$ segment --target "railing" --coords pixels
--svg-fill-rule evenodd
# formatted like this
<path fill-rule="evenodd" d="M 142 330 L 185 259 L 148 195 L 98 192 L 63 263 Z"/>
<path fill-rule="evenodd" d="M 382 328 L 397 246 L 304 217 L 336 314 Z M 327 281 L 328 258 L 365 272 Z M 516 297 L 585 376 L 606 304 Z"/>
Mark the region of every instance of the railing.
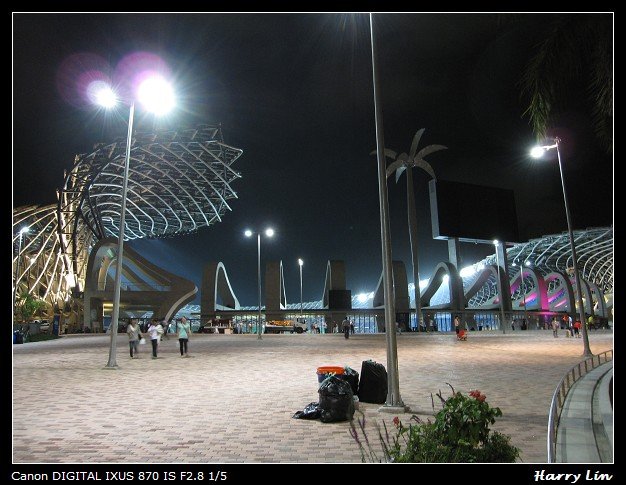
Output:
<path fill-rule="evenodd" d="M 574 366 L 564 375 L 555 390 L 551 402 L 548 423 L 548 436 L 547 440 L 548 454 L 548 463 L 554 463 L 556 455 L 556 436 L 558 423 L 564 402 L 567 394 L 575 382 L 577 382 L 581 377 L 602 364 L 614 359 L 613 358 L 613 350 L 609 350 L 585 359 Z M 576 377 L 576 369 L 579 373 Z M 601 361 L 604 357 L 604 362 Z"/>

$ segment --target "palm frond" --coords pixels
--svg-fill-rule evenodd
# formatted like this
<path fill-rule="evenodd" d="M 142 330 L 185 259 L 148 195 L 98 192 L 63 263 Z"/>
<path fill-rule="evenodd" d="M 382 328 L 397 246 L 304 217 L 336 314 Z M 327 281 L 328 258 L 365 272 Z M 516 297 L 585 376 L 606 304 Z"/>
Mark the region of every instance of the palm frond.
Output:
<path fill-rule="evenodd" d="M 426 156 L 437 151 L 443 150 L 448 148 L 446 146 L 433 144 L 426 147 L 420 150 L 416 156 L 413 158 L 418 159 L 422 159 Z"/>
<path fill-rule="evenodd" d="M 520 81 L 521 96 L 527 99 L 528 104 L 522 116 L 528 116 L 530 124 L 538 140 L 544 138 L 550 125 L 562 109 L 566 108 L 569 102 L 577 96 L 571 91 L 578 83 L 587 84 L 592 116 L 596 133 L 600 138 L 605 137 L 604 145 L 612 144 L 612 139 L 607 135 L 606 124 L 612 122 L 612 110 L 607 117 L 607 106 L 612 106 L 612 92 L 611 31 L 609 17 L 605 14 L 592 15 L 588 14 L 567 14 L 553 17 L 548 25 L 544 40 L 537 45 L 536 52 L 527 65 Z"/>
<path fill-rule="evenodd" d="M 391 160 L 396 159 L 397 155 L 398 154 L 394 151 L 390 149 L 385 148 L 384 151 L 385 158 L 386 157 L 393 159 Z M 370 153 L 370 156 L 376 155 L 378 153 L 377 150 L 375 150 Z"/>
<path fill-rule="evenodd" d="M 406 169 L 407 168 L 406 164 L 403 164 L 402 166 L 396 169 L 396 183 L 398 182 L 402 174 Z"/>
<path fill-rule="evenodd" d="M 396 160 L 396 161 L 389 165 L 386 169 L 386 177 L 389 178 L 395 171 L 400 169 L 404 170 L 404 162 L 400 160 Z M 397 182 L 399 175 L 397 174 L 396 178 L 396 182 Z"/>
<path fill-rule="evenodd" d="M 424 133 L 425 129 L 426 128 L 421 128 L 423 129 L 418 130 L 414 136 L 411 146 L 409 154 L 409 158 L 412 159 L 414 158 L 416 150 L 422 135 Z"/>
<path fill-rule="evenodd" d="M 422 159 L 414 160 L 412 166 L 416 168 L 420 168 L 429 174 L 432 178 L 436 180 L 436 177 L 433 169 L 431 165 L 426 161 Z"/>
<path fill-rule="evenodd" d="M 608 153 L 613 153 L 613 97 L 612 58 L 612 48 L 611 39 L 607 36 L 598 35 L 597 39 L 593 46 L 590 57 L 590 73 L 588 87 L 588 94 L 591 104 L 591 113 L 595 135 L 601 147 Z"/>

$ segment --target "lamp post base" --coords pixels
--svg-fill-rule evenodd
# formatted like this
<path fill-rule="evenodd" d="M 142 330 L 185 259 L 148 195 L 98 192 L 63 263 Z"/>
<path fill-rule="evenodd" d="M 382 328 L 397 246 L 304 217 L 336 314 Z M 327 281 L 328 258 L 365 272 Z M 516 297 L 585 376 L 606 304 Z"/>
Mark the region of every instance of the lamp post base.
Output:
<path fill-rule="evenodd" d="M 379 408 L 378 407 L 378 412 L 390 413 L 401 414 L 399 413 L 404 413 L 410 411 L 410 410 L 409 406 L 403 405 L 388 405 L 384 404 L 384 405 Z"/>

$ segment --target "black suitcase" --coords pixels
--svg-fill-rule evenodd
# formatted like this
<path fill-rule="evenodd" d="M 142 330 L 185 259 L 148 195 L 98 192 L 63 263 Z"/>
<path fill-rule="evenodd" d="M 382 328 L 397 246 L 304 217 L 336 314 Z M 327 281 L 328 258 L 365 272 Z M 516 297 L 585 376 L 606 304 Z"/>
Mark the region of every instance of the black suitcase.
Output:
<path fill-rule="evenodd" d="M 359 401 L 369 403 L 384 404 L 386 400 L 388 383 L 386 370 L 384 366 L 371 360 L 367 360 L 362 362 L 358 392 Z"/>

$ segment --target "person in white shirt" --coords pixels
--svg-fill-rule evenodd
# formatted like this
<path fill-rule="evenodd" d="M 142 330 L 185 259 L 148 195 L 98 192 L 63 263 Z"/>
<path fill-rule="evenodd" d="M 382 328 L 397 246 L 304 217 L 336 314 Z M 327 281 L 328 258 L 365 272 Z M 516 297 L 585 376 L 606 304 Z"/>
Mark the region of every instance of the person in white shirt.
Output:
<path fill-rule="evenodd" d="M 158 323 L 158 319 L 153 319 L 150 324 L 147 330 L 151 340 L 152 348 L 152 359 L 158 359 L 157 353 L 159 340 L 163 330 Z M 159 333 L 159 326 L 161 330 L 161 333 Z"/>

